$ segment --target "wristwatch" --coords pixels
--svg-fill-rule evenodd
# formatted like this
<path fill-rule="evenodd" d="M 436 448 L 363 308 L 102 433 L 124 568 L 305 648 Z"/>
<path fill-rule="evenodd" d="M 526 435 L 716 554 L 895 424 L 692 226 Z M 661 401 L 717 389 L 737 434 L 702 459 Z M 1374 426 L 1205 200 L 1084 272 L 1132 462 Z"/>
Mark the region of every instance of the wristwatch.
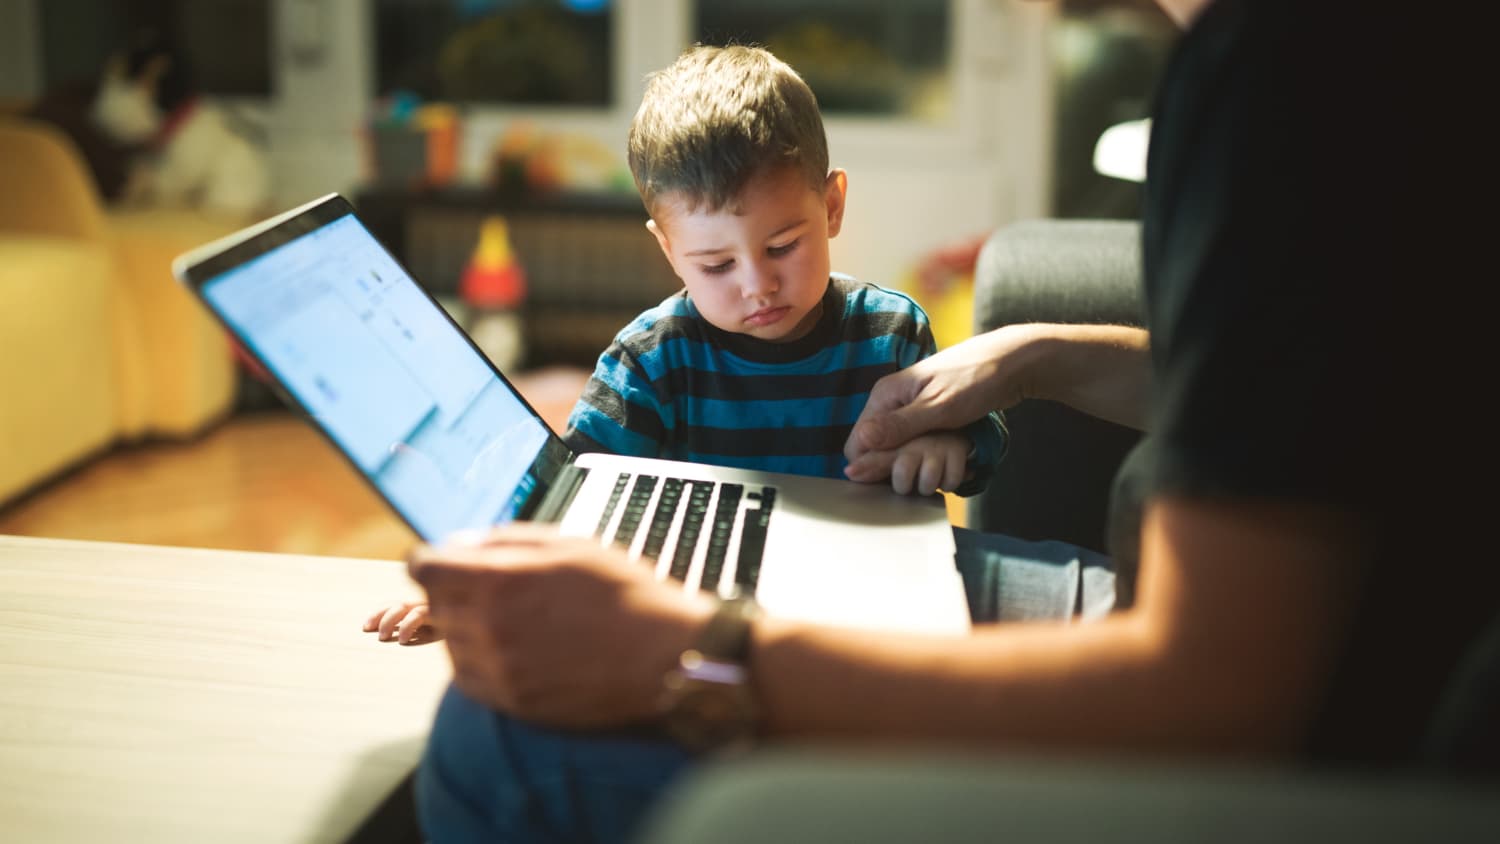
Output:
<path fill-rule="evenodd" d="M 738 592 L 722 602 L 695 644 L 681 654 L 678 665 L 664 676 L 663 727 L 672 738 L 687 748 L 697 751 L 738 749 L 748 745 L 753 737 L 758 721 L 758 709 L 750 686 L 749 657 L 753 619 L 759 614 L 759 607 L 751 596 Z"/>

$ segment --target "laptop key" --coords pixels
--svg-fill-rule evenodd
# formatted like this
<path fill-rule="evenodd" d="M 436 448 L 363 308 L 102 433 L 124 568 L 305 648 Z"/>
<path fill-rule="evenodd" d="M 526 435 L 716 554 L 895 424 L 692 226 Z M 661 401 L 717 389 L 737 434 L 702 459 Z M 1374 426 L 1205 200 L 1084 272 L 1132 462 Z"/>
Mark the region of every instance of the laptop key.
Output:
<path fill-rule="evenodd" d="M 642 552 L 643 556 L 653 560 L 659 557 L 679 505 L 681 492 L 684 481 L 678 478 L 669 478 L 662 484 L 662 493 L 656 505 Z"/>
<path fill-rule="evenodd" d="M 723 484 L 713 519 L 713 523 L 700 588 L 705 591 L 717 591 L 718 585 L 727 553 L 729 540 L 744 487 L 739 484 Z"/>
<path fill-rule="evenodd" d="M 603 536 L 628 483 L 631 473 L 621 472 L 617 478 L 595 531 L 595 536 Z"/>
<path fill-rule="evenodd" d="M 760 495 L 750 495 L 752 499 L 759 499 L 760 508 L 747 511 L 741 533 L 739 553 L 734 582 L 745 592 L 753 594 L 759 577 L 770 515 L 776 498 L 776 489 L 764 486 Z"/>
<path fill-rule="evenodd" d="M 675 580 L 685 581 L 702 531 L 702 523 L 707 510 L 707 504 L 715 484 L 708 482 L 691 482 L 690 487 L 688 505 L 680 531 L 668 575 Z"/>
<path fill-rule="evenodd" d="M 638 475 L 632 489 L 621 522 L 616 531 L 614 542 L 628 548 L 633 541 L 645 513 L 646 507 L 654 491 L 658 479 L 654 476 Z"/>

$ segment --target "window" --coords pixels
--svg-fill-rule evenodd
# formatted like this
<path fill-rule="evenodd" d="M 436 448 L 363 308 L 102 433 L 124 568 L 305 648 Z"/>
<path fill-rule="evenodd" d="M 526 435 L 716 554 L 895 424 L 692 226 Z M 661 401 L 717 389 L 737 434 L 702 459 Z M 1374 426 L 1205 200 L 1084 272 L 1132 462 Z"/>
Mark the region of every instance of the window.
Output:
<path fill-rule="evenodd" d="M 181 69 L 196 92 L 211 95 L 267 97 L 272 94 L 271 51 L 270 46 L 271 0 L 47 0 L 38 4 L 44 86 L 49 90 L 61 85 L 98 81 L 109 58 L 122 51 L 142 32 L 156 32 L 172 47 L 186 67 Z"/>
<path fill-rule="evenodd" d="M 610 0 L 378 0 L 374 3 L 377 89 L 382 96 L 405 90 L 425 99 L 461 103 L 590 106 L 610 106 L 613 61 L 612 32 L 614 13 Z"/>
<path fill-rule="evenodd" d="M 1078 218 L 1137 218 L 1140 212 L 1140 186 L 1096 173 L 1093 162 L 1095 146 L 1103 132 L 1113 125 L 1148 117 L 1155 89 L 1179 30 L 1152 0 L 1064 0 L 1051 45 L 1056 84 L 1054 89 L 1056 124 L 1054 167 L 1054 215 Z"/>
<path fill-rule="evenodd" d="M 950 61 L 950 4 L 941 0 L 762 0 L 751 4 L 734 0 L 695 0 L 695 40 L 716 45 L 734 43 L 763 45 L 797 70 L 814 91 L 824 114 L 893 116 L 940 122 L 953 112 Z"/>

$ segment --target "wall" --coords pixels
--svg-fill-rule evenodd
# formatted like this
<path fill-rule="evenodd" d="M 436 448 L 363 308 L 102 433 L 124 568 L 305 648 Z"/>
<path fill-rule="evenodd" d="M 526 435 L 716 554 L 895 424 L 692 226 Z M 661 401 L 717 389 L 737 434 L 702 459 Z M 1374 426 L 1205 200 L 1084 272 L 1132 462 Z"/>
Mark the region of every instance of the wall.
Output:
<path fill-rule="evenodd" d="M 891 126 L 846 119 L 828 121 L 832 160 L 849 171 L 851 186 L 844 233 L 833 242 L 835 268 L 874 282 L 897 286 L 924 251 L 1017 219 L 1049 213 L 1051 120 L 1049 62 L 1045 39 L 1054 13 L 1052 4 L 1007 0 L 955 0 L 956 117 L 946 126 Z M 279 95 L 270 104 L 241 104 L 267 123 L 278 202 L 290 205 L 332 190 L 348 190 L 358 183 L 363 169 L 358 128 L 368 112 L 373 86 L 369 46 L 372 26 L 362 0 L 272 0 L 276 5 L 276 79 Z M 469 116 L 464 139 L 464 168 L 469 175 L 482 172 L 487 148 L 506 122 L 524 116 L 548 128 L 586 133 L 613 149 L 620 149 L 646 73 L 670 62 L 689 38 L 686 0 L 618 0 L 616 107 L 607 113 L 490 111 Z M 0 97 L 13 88 L 22 96 L 35 93 L 39 63 L 26 24 L 37 0 L 0 0 Z"/>
<path fill-rule="evenodd" d="M 39 26 L 36 10 L 36 0 L 0 0 L 0 100 L 17 100 L 33 98 L 41 91 L 41 62 L 37 46 Z"/>

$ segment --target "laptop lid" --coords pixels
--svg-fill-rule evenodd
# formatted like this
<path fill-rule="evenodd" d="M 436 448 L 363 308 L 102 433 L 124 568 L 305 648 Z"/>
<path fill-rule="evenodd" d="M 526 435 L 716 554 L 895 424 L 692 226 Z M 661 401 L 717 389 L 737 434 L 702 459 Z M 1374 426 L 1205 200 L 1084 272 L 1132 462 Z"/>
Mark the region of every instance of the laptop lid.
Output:
<path fill-rule="evenodd" d="M 331 194 L 177 258 L 173 272 L 195 292 L 238 341 L 270 373 L 283 400 L 301 409 L 422 539 L 434 543 L 458 529 L 481 529 L 530 515 L 572 456 L 563 443 L 449 316 L 362 224 L 345 198 Z"/>
<path fill-rule="evenodd" d="M 782 615 L 850 625 L 952 632 L 967 630 L 968 616 L 961 580 L 952 565 L 953 539 L 941 501 L 897 496 L 886 486 L 607 454 L 574 455 L 435 301 L 367 230 L 346 200 L 334 193 L 190 252 L 174 260 L 174 271 L 271 375 L 273 388 L 302 411 L 421 538 L 436 543 L 458 529 L 480 529 L 517 519 L 559 520 L 563 533 L 609 535 L 601 531 L 614 504 L 638 520 L 642 552 L 655 533 L 663 550 L 658 569 L 684 562 L 701 574 L 715 553 L 735 561 L 719 579 L 727 587 L 752 570 L 763 605 Z M 678 552 L 698 480 L 712 482 L 701 512 L 716 514 L 685 552 Z M 624 501 L 626 481 L 638 482 L 665 479 L 638 507 Z M 657 505 L 678 482 L 679 507 L 664 521 Z M 732 513 L 717 511 L 732 498 Z"/>

